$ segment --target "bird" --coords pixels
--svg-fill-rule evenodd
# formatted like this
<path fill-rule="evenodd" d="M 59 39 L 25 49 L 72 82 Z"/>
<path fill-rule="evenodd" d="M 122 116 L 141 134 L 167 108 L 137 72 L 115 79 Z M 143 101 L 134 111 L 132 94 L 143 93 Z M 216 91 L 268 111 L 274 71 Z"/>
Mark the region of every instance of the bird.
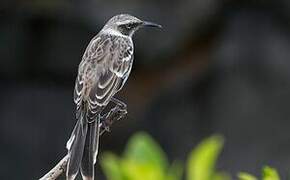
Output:
<path fill-rule="evenodd" d="M 145 26 L 161 28 L 161 25 L 151 22 L 142 20 L 129 14 L 121 14 L 111 17 L 98 34 L 94 36 L 88 45 L 84 53 L 78 68 L 78 73 L 76 78 L 73 99 L 76 106 L 76 124 L 66 145 L 68 152 L 68 161 L 66 171 L 66 180 L 74 180 L 80 170 L 83 180 L 94 180 L 94 165 L 96 162 L 98 152 L 100 124 L 101 118 L 101 113 L 110 101 L 118 104 L 123 103 L 114 97 L 117 92 L 121 90 L 128 78 L 131 71 L 134 57 L 134 47 L 132 37 L 137 30 Z"/>

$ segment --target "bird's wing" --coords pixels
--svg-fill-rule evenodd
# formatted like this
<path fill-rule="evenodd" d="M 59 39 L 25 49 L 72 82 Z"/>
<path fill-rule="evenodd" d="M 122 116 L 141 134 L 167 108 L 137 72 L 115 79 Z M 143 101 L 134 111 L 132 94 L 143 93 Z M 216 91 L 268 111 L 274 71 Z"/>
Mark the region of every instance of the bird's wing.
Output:
<path fill-rule="evenodd" d="M 98 35 L 94 38 L 92 40 L 88 46 L 84 54 L 82 62 L 80 63 L 78 75 L 75 86 L 74 95 L 74 102 L 77 104 L 78 110 L 81 105 L 83 99 L 87 91 L 89 96 L 88 98 L 89 110 L 88 116 L 93 119 L 95 114 L 103 107 L 107 105 L 113 95 L 121 88 L 128 76 L 131 69 L 133 57 L 133 44 L 130 38 L 125 37 L 115 36 L 104 34 L 102 35 Z"/>
<path fill-rule="evenodd" d="M 89 107 L 92 113 L 95 113 L 99 106 L 103 107 L 107 105 L 111 98 L 120 88 L 123 84 L 125 78 L 126 80 L 132 64 L 133 50 L 133 45 L 130 39 L 122 37 L 114 36 L 110 36 L 111 46 L 106 49 L 107 54 L 104 57 L 103 63 L 101 67 L 102 69 L 97 81 L 94 84 L 90 92 L 89 97 L 89 102 L 90 106 Z"/>
<path fill-rule="evenodd" d="M 87 89 L 87 85 L 86 81 L 87 79 L 86 75 L 87 73 L 91 68 L 91 63 L 93 59 L 103 59 L 104 57 L 104 49 L 108 49 L 103 45 L 108 45 L 103 43 L 109 41 L 103 41 L 101 37 L 97 35 L 91 41 L 87 47 L 82 59 L 81 63 L 79 64 L 78 73 L 75 83 L 74 96 L 74 101 L 77 106 L 77 109 L 79 109 L 81 105 L 83 98 L 85 95 L 85 90 Z"/>

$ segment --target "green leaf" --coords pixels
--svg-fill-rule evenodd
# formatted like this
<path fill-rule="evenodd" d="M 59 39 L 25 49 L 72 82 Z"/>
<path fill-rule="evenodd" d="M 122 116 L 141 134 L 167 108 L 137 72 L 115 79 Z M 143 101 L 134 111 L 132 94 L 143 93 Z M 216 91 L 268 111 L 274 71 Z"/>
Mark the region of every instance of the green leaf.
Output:
<path fill-rule="evenodd" d="M 122 171 L 120 161 L 118 158 L 118 157 L 111 153 L 105 153 L 101 156 L 100 160 L 100 164 L 103 170 L 107 180 L 124 180 Z"/>
<path fill-rule="evenodd" d="M 181 163 L 177 161 L 175 161 L 169 168 L 167 173 L 166 178 L 165 180 L 181 180 L 182 178 L 183 172 L 183 168 Z"/>
<path fill-rule="evenodd" d="M 145 163 L 141 163 L 128 159 L 124 159 L 122 162 L 122 170 L 126 179 L 131 180 L 165 180 L 164 177 L 164 171 L 163 171 L 159 168 L 151 164 Z"/>
<path fill-rule="evenodd" d="M 125 159 L 138 163 L 154 166 L 156 168 L 158 168 L 164 171 L 166 170 L 168 166 L 168 162 L 166 157 L 165 154 L 161 148 L 148 134 L 142 132 L 136 134 L 130 139 L 125 151 L 124 156 Z"/>
<path fill-rule="evenodd" d="M 212 178 L 214 174 L 216 161 L 218 157 L 223 146 L 224 141 L 222 137 L 220 136 L 213 136 L 203 141 L 191 152 L 187 166 L 187 180 L 212 180 Z"/>
<path fill-rule="evenodd" d="M 254 176 L 248 173 L 242 172 L 241 171 L 238 175 L 239 180 L 256 180 L 258 179 Z"/>
<path fill-rule="evenodd" d="M 127 145 L 123 156 L 122 163 L 122 169 L 124 174 L 127 179 L 132 180 L 165 180 L 166 172 L 167 167 L 168 169 L 168 162 L 164 152 L 161 148 L 148 134 L 142 132 L 134 135 L 129 141 Z"/>
<path fill-rule="evenodd" d="M 278 172 L 276 171 L 277 170 L 268 166 L 267 166 L 263 168 L 262 172 L 262 176 L 263 180 L 280 180 L 280 178 Z"/>
<path fill-rule="evenodd" d="M 231 180 L 231 178 L 229 174 L 225 172 L 216 172 L 213 176 L 213 178 L 211 179 L 216 180 Z"/>

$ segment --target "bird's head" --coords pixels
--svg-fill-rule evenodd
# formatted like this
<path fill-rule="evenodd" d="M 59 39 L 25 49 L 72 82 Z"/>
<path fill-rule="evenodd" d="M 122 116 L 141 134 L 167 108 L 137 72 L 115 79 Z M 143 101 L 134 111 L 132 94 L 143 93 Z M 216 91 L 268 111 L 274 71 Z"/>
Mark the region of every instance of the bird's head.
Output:
<path fill-rule="evenodd" d="M 152 27 L 156 27 L 161 28 L 162 26 L 158 24 L 146 21 L 141 20 L 131 15 L 127 14 L 121 14 L 113 17 L 107 22 L 103 29 L 104 30 L 110 31 L 113 33 L 120 33 L 123 35 L 132 37 L 132 36 L 139 28 L 147 26 Z"/>

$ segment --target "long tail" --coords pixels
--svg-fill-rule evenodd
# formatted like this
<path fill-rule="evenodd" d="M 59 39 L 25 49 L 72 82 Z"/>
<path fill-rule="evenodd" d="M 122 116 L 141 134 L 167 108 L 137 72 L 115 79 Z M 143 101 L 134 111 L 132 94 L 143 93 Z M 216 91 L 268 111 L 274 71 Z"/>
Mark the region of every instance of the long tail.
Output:
<path fill-rule="evenodd" d="M 94 165 L 96 161 L 97 151 L 98 153 L 99 135 L 99 129 L 100 115 L 98 115 L 96 120 L 92 122 L 88 123 L 86 116 L 86 110 L 81 110 L 78 116 L 78 120 L 75 126 L 71 136 L 67 143 L 67 146 L 69 157 L 66 174 L 67 180 L 74 180 L 78 173 L 79 169 L 81 169 L 81 173 L 83 180 L 94 180 Z"/>
<path fill-rule="evenodd" d="M 88 130 L 86 138 L 86 140 L 84 148 L 83 156 L 81 164 L 81 172 L 83 180 L 94 180 L 94 164 L 96 163 L 96 159 L 98 151 L 99 137 L 99 123 L 100 119 L 99 116 L 96 120 L 88 124 Z"/>

